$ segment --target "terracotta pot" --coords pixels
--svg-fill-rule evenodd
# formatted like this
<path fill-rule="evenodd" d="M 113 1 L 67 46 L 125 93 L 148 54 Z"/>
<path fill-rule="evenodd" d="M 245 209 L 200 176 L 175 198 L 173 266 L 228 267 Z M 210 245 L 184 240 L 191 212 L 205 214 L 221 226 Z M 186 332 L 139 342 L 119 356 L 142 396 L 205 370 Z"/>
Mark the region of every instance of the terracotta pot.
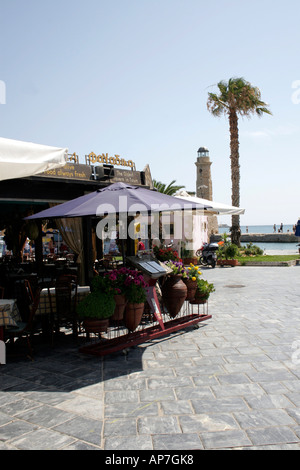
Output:
<path fill-rule="evenodd" d="M 133 331 L 137 328 L 141 321 L 144 310 L 144 303 L 139 303 L 137 304 L 128 302 L 125 308 L 124 323 L 126 327 L 129 331 Z"/>
<path fill-rule="evenodd" d="M 168 311 L 169 315 L 174 319 L 180 311 L 183 304 L 187 296 L 187 287 L 182 280 L 182 274 L 179 275 L 173 275 L 169 276 L 165 282 L 162 287 L 162 294 L 163 302 Z"/>
<path fill-rule="evenodd" d="M 106 332 L 109 325 L 109 318 L 100 320 L 96 319 L 86 319 L 83 321 L 83 325 L 87 333 L 97 333 Z"/>
<path fill-rule="evenodd" d="M 112 320 L 119 321 L 123 319 L 124 315 L 124 313 L 127 302 L 125 295 L 119 294 L 117 295 L 115 295 L 114 298 L 116 304 L 114 313 L 112 317 L 111 316 Z"/>
<path fill-rule="evenodd" d="M 183 281 L 187 287 L 187 293 L 186 300 L 190 300 L 189 301 L 194 299 L 197 288 L 197 281 L 194 281 L 190 279 L 183 279 Z"/>
<path fill-rule="evenodd" d="M 189 302 L 192 304 L 204 304 L 206 303 L 209 296 L 210 295 L 200 293 L 197 288 L 195 294 L 194 298 Z"/>

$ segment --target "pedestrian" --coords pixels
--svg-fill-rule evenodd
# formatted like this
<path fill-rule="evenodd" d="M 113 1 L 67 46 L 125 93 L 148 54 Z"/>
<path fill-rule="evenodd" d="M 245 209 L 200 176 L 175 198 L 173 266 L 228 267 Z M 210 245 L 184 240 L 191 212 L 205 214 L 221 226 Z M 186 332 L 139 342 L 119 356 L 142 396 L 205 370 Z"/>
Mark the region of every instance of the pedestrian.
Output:
<path fill-rule="evenodd" d="M 280 231 L 282 234 L 283 230 L 283 223 L 281 223 L 280 227 Z"/>
<path fill-rule="evenodd" d="M 142 243 L 141 238 L 138 238 L 138 251 L 143 251 L 145 250 L 145 246 L 143 242 Z"/>
<path fill-rule="evenodd" d="M 276 233 L 276 224 L 274 224 L 273 227 L 273 232 Z"/>

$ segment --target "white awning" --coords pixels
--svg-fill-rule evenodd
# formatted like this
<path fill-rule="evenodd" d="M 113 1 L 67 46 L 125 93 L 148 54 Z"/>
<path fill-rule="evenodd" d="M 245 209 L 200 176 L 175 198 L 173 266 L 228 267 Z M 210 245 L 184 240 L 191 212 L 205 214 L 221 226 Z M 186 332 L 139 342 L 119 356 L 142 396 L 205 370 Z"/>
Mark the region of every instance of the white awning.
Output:
<path fill-rule="evenodd" d="M 245 213 L 245 209 L 220 203 L 219 202 L 211 201 L 201 198 L 190 196 L 186 191 L 182 190 L 182 191 L 178 192 L 175 196 L 182 199 L 186 199 L 196 203 L 212 206 L 212 209 L 205 210 L 204 215 L 214 214 L 217 215 L 240 215 Z"/>
<path fill-rule="evenodd" d="M 19 141 L 4 138 L 0 138 L 0 180 L 4 180 L 20 178 L 36 175 L 45 171 L 64 166 L 68 159 L 68 149 L 63 149 L 54 147 Z"/>

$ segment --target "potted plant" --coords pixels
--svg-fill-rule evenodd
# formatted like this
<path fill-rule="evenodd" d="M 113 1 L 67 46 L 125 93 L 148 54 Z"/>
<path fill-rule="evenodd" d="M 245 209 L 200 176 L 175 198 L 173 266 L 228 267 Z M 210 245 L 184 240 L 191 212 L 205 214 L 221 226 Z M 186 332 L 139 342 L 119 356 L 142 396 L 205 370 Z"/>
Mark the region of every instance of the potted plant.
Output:
<path fill-rule="evenodd" d="M 115 308 L 115 303 L 113 295 L 111 291 L 106 292 L 98 290 L 94 290 L 79 302 L 77 306 L 77 313 L 79 318 L 83 321 L 83 325 L 87 333 L 95 333 L 106 332 L 109 324 L 109 318 L 113 315 Z"/>
<path fill-rule="evenodd" d="M 171 273 L 167 277 L 162 287 L 162 296 L 163 302 L 169 314 L 173 318 L 175 318 L 179 312 L 187 296 L 187 287 L 182 279 L 183 275 L 185 272 L 185 268 L 182 262 L 176 261 L 167 261 L 165 263 L 168 268 L 171 269 Z"/>
<path fill-rule="evenodd" d="M 140 323 L 141 321 L 144 310 L 144 305 L 147 298 L 146 293 L 146 289 L 148 285 L 145 281 L 143 275 L 139 271 L 126 268 L 126 278 L 124 282 L 125 291 L 125 295 L 128 302 L 125 308 L 124 321 L 125 325 L 129 331 L 134 331 Z"/>
<path fill-rule="evenodd" d="M 126 297 L 126 289 L 125 282 L 130 270 L 125 267 L 121 267 L 123 268 L 116 269 L 110 272 L 105 274 L 104 277 L 109 284 L 111 289 L 112 289 L 114 294 L 114 298 L 116 305 L 114 313 L 111 320 L 120 321 L 123 319 L 126 305 L 128 301 Z"/>
<path fill-rule="evenodd" d="M 154 246 L 153 251 L 153 252 L 155 256 L 158 260 L 163 262 L 170 261 L 182 261 L 180 260 L 178 252 L 170 247 L 165 248 L 161 247 Z"/>
<path fill-rule="evenodd" d="M 197 281 L 197 287 L 194 299 L 189 303 L 196 304 L 202 304 L 206 303 L 211 293 L 215 291 L 215 289 L 214 285 L 206 280 L 198 278 Z"/>
<path fill-rule="evenodd" d="M 187 287 L 187 295 L 186 300 L 193 300 L 197 287 L 197 280 L 202 273 L 201 274 L 200 268 L 199 268 L 192 263 L 191 262 L 189 267 L 185 268 L 185 272 L 183 274 L 183 281 L 186 285 Z"/>
<path fill-rule="evenodd" d="M 218 256 L 217 264 L 221 266 L 229 265 L 230 266 L 236 266 L 238 265 L 238 261 L 236 258 L 239 252 L 238 246 L 230 242 L 228 238 L 227 234 L 223 234 L 223 240 L 224 241 L 219 244 L 219 248 L 217 252 L 217 258 Z"/>
<path fill-rule="evenodd" d="M 181 251 L 181 255 L 183 260 L 183 264 L 185 265 L 196 264 L 198 261 L 198 257 L 194 255 L 194 254 L 193 250 L 187 250 L 185 247 L 185 243 Z"/>

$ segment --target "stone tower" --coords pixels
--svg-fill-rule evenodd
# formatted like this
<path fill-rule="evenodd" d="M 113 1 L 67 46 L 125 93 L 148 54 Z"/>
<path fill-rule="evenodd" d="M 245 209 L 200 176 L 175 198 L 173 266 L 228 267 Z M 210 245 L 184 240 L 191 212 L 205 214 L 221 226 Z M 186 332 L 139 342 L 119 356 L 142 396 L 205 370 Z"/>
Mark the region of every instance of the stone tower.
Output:
<path fill-rule="evenodd" d="M 209 154 L 209 150 L 204 147 L 200 147 L 198 151 L 198 156 L 196 164 L 197 169 L 196 186 L 196 195 L 197 197 L 213 201 L 211 169 L 212 162 L 210 160 Z M 218 221 L 216 216 L 208 216 L 208 233 L 209 237 L 212 233 L 218 233 Z"/>

